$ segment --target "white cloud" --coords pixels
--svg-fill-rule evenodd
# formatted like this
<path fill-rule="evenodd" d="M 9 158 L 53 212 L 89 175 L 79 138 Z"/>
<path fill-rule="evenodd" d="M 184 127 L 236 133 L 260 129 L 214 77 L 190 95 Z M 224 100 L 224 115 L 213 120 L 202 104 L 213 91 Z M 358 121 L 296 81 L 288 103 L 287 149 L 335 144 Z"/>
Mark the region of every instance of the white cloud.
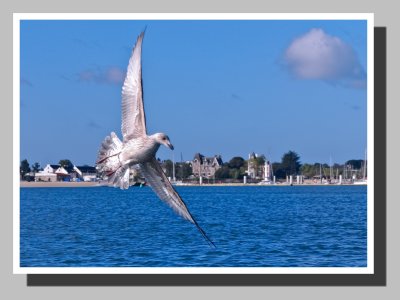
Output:
<path fill-rule="evenodd" d="M 119 68 L 117 67 L 108 67 L 104 69 L 98 68 L 94 70 L 90 69 L 83 71 L 78 74 L 79 78 L 79 81 L 88 82 L 94 82 L 100 84 L 121 84 L 123 81 L 126 73 Z"/>
<path fill-rule="evenodd" d="M 361 65 L 355 52 L 350 45 L 347 44 L 339 38 L 326 33 L 321 29 L 312 29 L 306 34 L 295 39 L 286 50 L 284 54 L 284 61 L 290 72 L 300 79 L 317 79 L 326 81 L 334 84 L 338 84 L 349 87 L 358 88 L 364 88 L 366 85 L 366 73 Z"/>

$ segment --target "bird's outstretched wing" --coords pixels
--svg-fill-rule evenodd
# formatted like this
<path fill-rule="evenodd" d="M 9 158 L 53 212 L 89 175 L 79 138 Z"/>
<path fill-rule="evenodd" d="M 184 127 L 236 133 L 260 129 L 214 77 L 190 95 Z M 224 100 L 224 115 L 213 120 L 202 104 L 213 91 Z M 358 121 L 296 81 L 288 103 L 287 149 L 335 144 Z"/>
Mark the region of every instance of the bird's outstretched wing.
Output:
<path fill-rule="evenodd" d="M 150 186 L 160 199 L 168 205 L 178 214 L 195 225 L 199 231 L 206 240 L 211 246 L 215 247 L 214 243 L 212 242 L 190 213 L 186 205 L 179 195 L 175 190 L 167 178 L 162 169 L 158 161 L 154 157 L 151 161 L 144 163 L 139 164 L 142 174 L 150 185 Z"/>
<path fill-rule="evenodd" d="M 144 35 L 143 31 L 139 36 L 130 58 L 124 83 L 122 89 L 122 123 L 121 128 L 124 142 L 125 142 L 131 139 L 146 135 L 146 125 L 143 101 L 142 73 L 141 66 L 141 60 L 142 44 Z"/>

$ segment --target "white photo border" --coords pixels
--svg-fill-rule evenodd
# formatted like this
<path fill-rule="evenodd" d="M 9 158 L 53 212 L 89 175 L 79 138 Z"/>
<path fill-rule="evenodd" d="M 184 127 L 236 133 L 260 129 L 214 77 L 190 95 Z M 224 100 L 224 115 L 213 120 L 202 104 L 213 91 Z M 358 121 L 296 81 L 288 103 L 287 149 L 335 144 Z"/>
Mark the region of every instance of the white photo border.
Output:
<path fill-rule="evenodd" d="M 13 13 L 13 154 L 13 274 L 19 274 L 374 274 L 374 75 L 374 13 L 369 13 Z M 148 267 L 67 267 L 20 267 L 20 182 L 19 175 L 20 151 L 20 24 L 21 20 L 363 20 L 367 21 L 367 152 L 368 156 L 367 219 L 367 267 L 356 268 L 348 267 L 283 267 L 279 268 L 261 267 Z"/>

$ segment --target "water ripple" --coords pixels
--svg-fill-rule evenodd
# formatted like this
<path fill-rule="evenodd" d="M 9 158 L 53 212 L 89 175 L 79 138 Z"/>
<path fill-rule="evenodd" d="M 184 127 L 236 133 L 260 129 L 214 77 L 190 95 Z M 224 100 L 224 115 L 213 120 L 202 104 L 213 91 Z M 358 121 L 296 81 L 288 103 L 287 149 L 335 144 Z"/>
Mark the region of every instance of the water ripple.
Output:
<path fill-rule="evenodd" d="M 366 198 L 366 187 L 179 187 L 178 190 L 199 223 L 217 245 L 216 249 L 209 248 L 193 225 L 179 218 L 147 188 L 132 188 L 126 191 L 109 188 L 21 188 L 20 236 L 21 240 L 21 267 L 47 266 L 55 267 L 68 266 L 72 267 L 91 266 L 125 267 L 132 266 L 191 266 L 234 267 L 238 266 L 277 267 L 303 267 L 310 266 L 325 267 L 365 267 L 367 259 Z"/>

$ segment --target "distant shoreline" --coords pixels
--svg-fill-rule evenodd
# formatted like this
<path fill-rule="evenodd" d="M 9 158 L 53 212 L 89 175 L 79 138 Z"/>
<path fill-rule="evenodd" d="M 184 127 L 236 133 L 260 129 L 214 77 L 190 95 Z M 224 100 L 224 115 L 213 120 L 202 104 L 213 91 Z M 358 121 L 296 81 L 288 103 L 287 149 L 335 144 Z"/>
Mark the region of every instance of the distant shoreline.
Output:
<path fill-rule="evenodd" d="M 104 184 L 97 182 L 34 182 L 20 181 L 20 188 L 41 188 L 72 187 L 76 188 L 77 187 L 98 187 L 105 186 Z M 252 187 L 259 186 L 257 187 L 264 186 L 273 186 L 278 187 L 282 186 L 282 187 L 286 186 L 289 187 L 290 185 L 285 183 L 281 184 L 253 184 L 247 183 L 249 184 L 237 183 L 218 183 L 214 184 L 201 184 L 203 185 L 195 184 L 190 184 L 174 185 L 177 186 L 183 186 L 194 187 L 198 186 L 211 187 L 216 186 L 214 187 L 231 186 L 254 186 Z M 293 184 L 293 186 L 340 186 L 337 184 L 324 184 L 307 183 L 303 184 Z M 342 186 L 355 186 L 357 185 L 351 184 L 342 184 Z"/>
<path fill-rule="evenodd" d="M 97 187 L 102 186 L 97 182 L 32 182 L 34 181 L 29 182 L 25 181 L 21 181 L 20 183 L 20 187 L 46 187 L 44 188 L 53 187 Z"/>

